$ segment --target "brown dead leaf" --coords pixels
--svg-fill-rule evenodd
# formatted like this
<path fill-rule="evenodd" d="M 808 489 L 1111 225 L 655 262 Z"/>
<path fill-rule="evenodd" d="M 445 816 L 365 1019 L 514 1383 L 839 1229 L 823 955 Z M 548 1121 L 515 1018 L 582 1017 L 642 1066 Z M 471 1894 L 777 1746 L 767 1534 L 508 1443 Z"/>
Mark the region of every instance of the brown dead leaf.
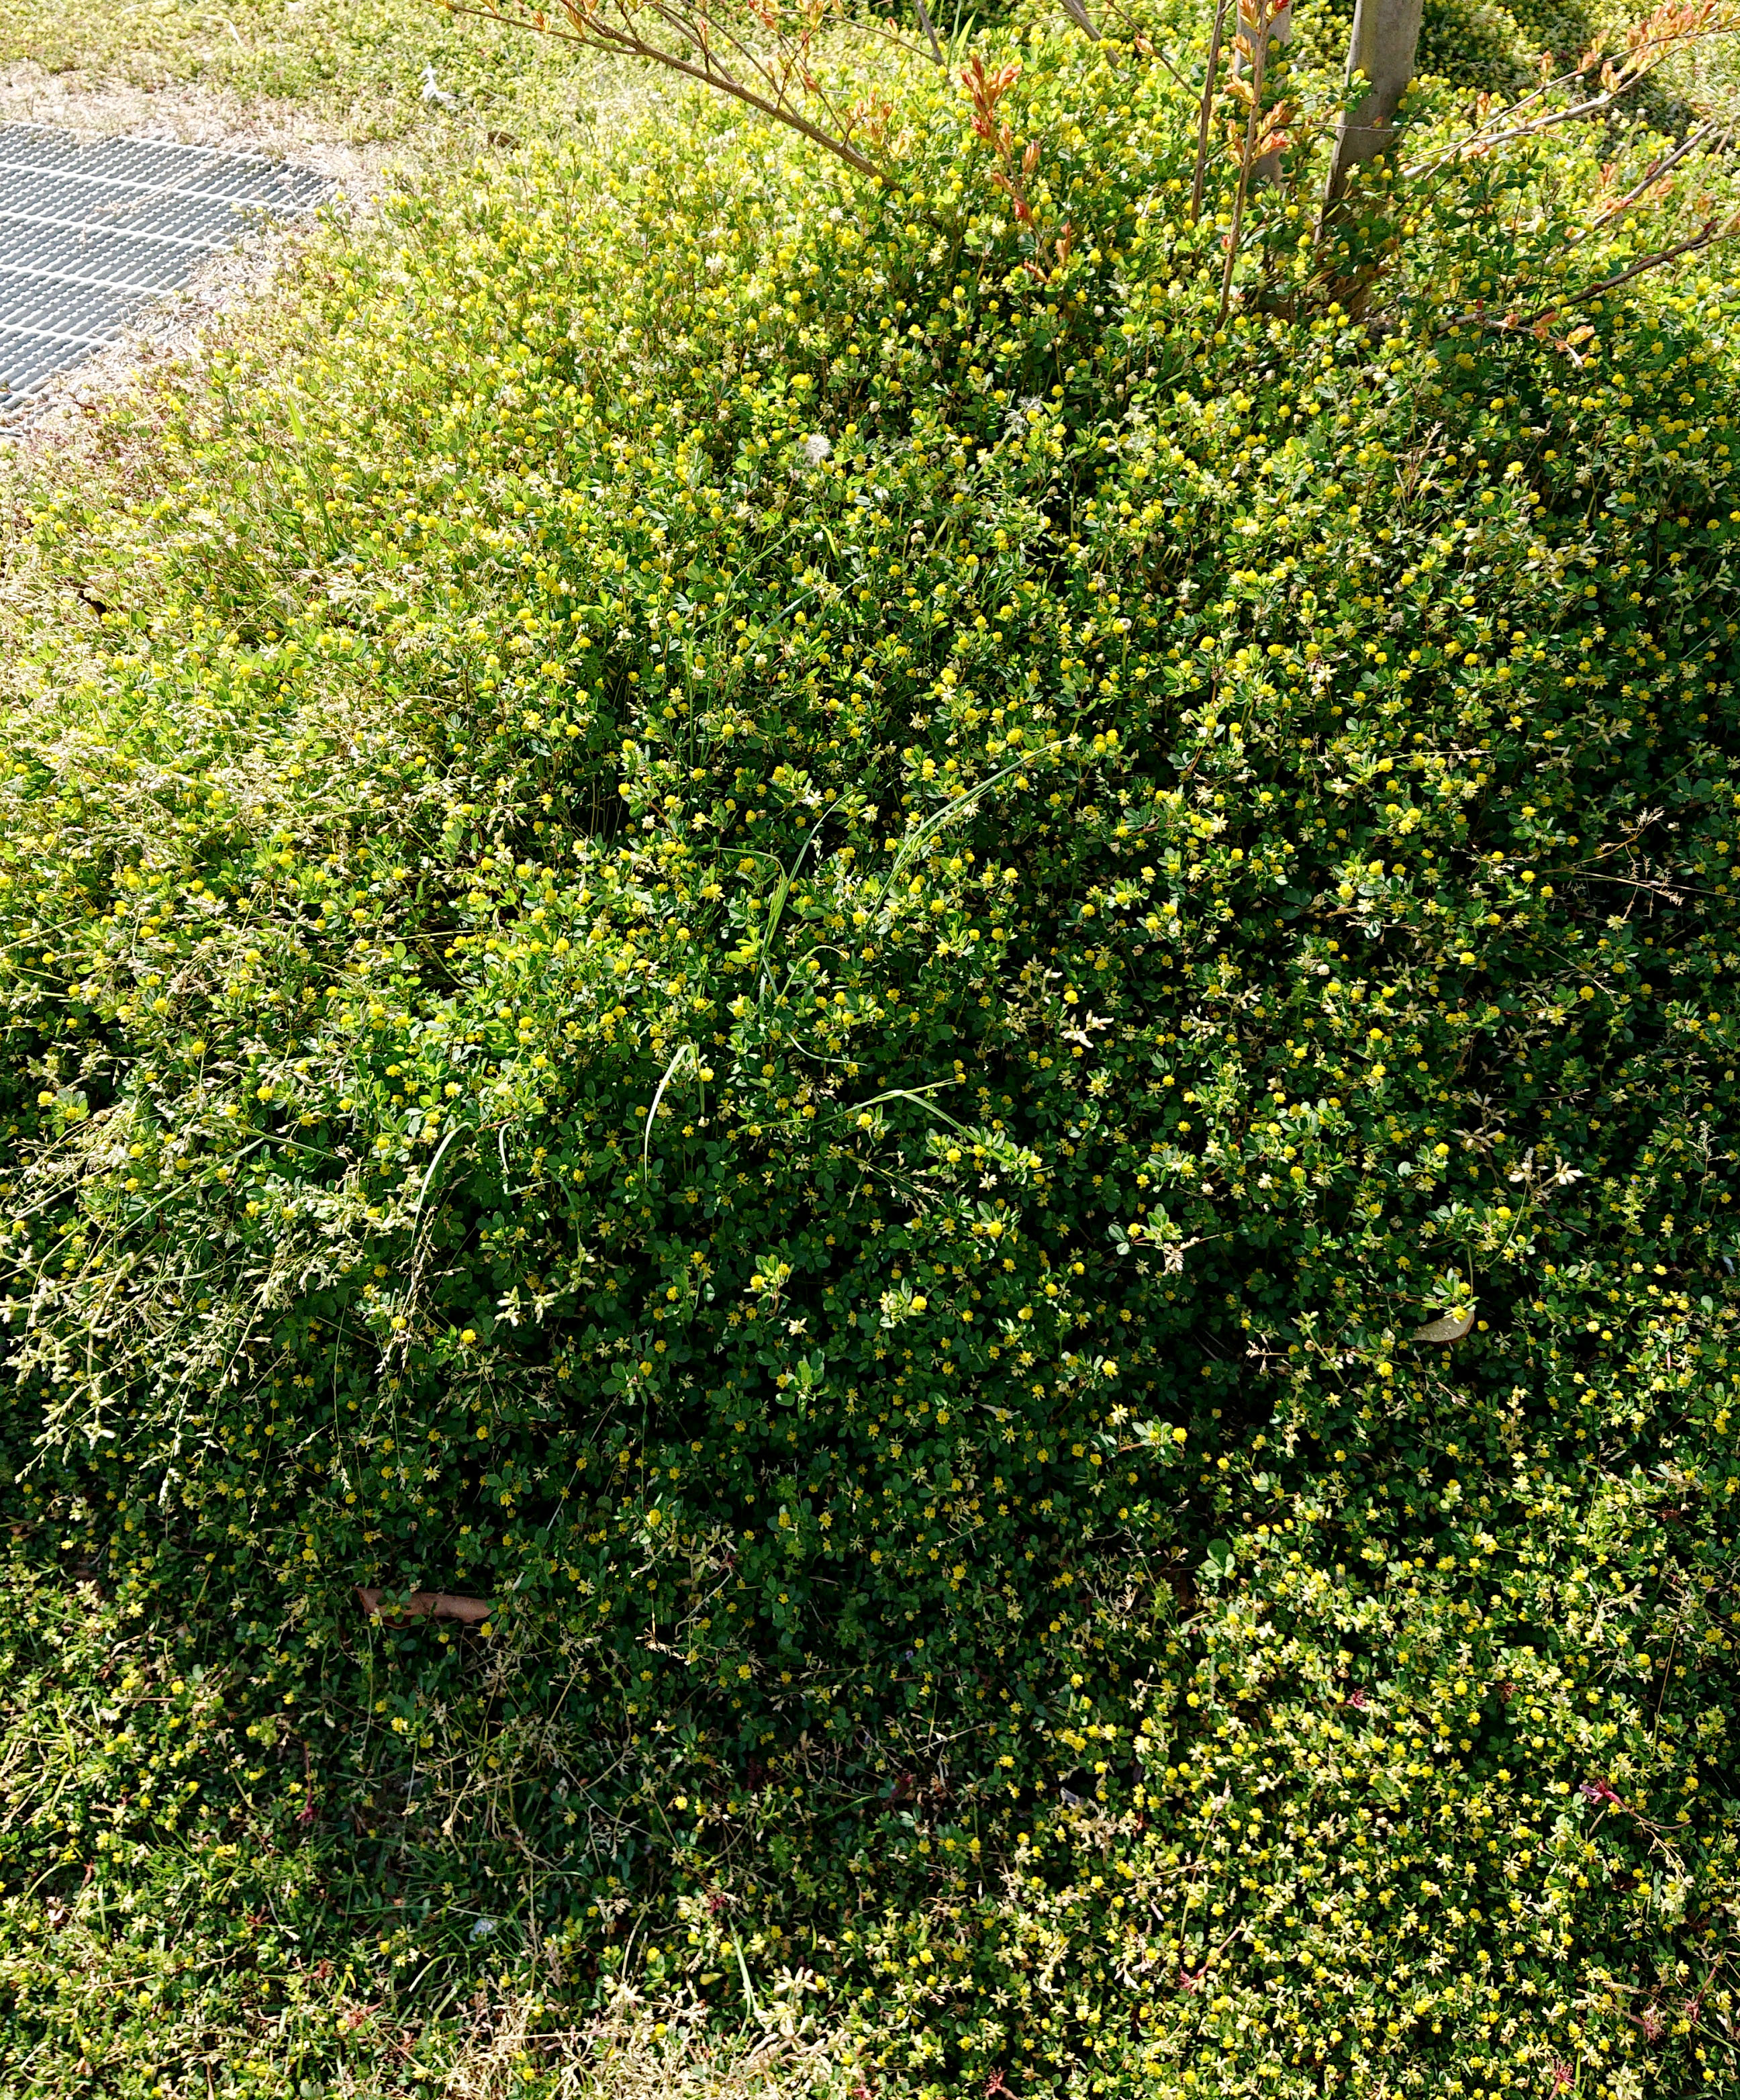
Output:
<path fill-rule="evenodd" d="M 404 1599 L 389 1624 L 402 1624 L 412 1617 L 427 1617 L 455 1620 L 467 1625 L 477 1625 L 491 1617 L 494 1607 L 485 1599 L 430 1591 L 416 1591 Z M 379 1589 L 359 1587 L 355 1592 L 364 1616 L 372 1618 L 380 1616 L 387 1593 Z"/>
<path fill-rule="evenodd" d="M 1413 1337 L 1414 1341 L 1446 1344 L 1459 1340 L 1465 1336 L 1473 1326 L 1475 1316 L 1472 1309 L 1463 1317 L 1447 1316 L 1432 1321 L 1417 1330 Z"/>

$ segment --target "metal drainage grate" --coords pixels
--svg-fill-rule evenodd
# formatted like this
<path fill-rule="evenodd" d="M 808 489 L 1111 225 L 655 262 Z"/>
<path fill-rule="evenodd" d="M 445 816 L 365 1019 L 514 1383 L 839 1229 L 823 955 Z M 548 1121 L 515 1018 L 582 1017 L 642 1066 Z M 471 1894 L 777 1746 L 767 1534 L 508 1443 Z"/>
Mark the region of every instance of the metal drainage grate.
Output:
<path fill-rule="evenodd" d="M 193 147 L 121 139 L 86 143 L 47 129 L 0 126 L 0 418 L 56 373 L 115 342 L 143 305 L 186 280 L 209 257 L 231 249 L 243 232 L 306 211 L 329 194 L 332 184 L 312 171 Z"/>

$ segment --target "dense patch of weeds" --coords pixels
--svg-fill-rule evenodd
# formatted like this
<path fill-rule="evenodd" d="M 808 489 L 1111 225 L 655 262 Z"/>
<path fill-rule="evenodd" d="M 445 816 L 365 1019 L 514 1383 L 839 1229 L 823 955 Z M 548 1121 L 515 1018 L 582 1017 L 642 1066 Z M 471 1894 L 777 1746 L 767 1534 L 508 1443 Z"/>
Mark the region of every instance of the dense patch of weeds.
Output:
<path fill-rule="evenodd" d="M 108 455 L 29 487 L 28 542 L 59 624 L 18 629 L 0 827 L 11 1492 L 35 1552 L 54 1545 L 146 1626 L 176 1626 L 227 1686 L 223 1740 L 169 1752 L 136 1735 L 8 1842 L 28 1902 L 88 1903 L 170 1845 L 319 1844 L 327 1935 L 365 1917 L 403 1962 L 374 1982 L 408 2023 L 496 1961 L 536 1973 L 556 2017 L 627 1980 L 691 2024 L 825 2010 L 892 2090 L 1501 2090 L 1580 2074 L 1608 2092 L 1730 2076 L 1734 1439 L 1732 1436 L 1735 492 L 1727 283 L 1692 267 L 1591 303 L 1572 334 L 1496 333 L 1462 307 L 1541 276 L 1584 283 L 1635 249 L 1572 223 L 1591 149 L 1550 139 L 1441 185 L 1385 282 L 1385 326 L 1219 310 L 1218 231 L 1186 226 L 1190 105 L 1161 69 L 1033 39 L 1009 112 L 1041 151 L 1020 234 L 940 81 L 902 89 L 898 195 L 720 118 L 398 201 L 384 233 L 331 236 L 279 332 L 109 430 Z M 487 1595 L 488 1630 L 359 1621 L 355 1584 Z M 35 1998 L 11 2014 L 16 2049 L 70 2062 L 74 2029 Z M 1303 283 L 1284 188 L 1267 212 L 1275 288 Z M 1397 224 L 1380 172 L 1348 245 Z"/>

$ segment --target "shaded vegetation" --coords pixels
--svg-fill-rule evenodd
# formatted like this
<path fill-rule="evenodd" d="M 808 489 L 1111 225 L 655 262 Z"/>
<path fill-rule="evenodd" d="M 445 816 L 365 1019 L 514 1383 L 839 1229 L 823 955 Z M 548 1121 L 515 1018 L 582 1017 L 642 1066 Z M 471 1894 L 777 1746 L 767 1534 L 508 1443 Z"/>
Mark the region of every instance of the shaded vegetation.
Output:
<path fill-rule="evenodd" d="M 155 2035 L 173 2090 L 434 2076 L 465 1993 L 522 1988 L 553 2031 L 628 1982 L 673 2031 L 825 2021 L 873 2090 L 1249 2092 L 1660 2089 L 1731 2079 L 1736 1456 L 1729 1404 L 1735 1036 L 1732 288 L 1700 258 L 1584 305 L 1576 332 L 1498 334 L 1465 310 L 1579 291 L 1641 245 L 1586 210 L 1613 142 L 1553 134 L 1397 206 L 1381 170 L 1347 221 L 1338 268 L 1378 267 L 1381 327 L 1312 307 L 1298 187 L 1257 201 L 1258 275 L 1223 325 L 1218 227 L 1187 225 L 1192 105 L 1162 67 L 1032 36 L 1004 113 L 1040 150 L 1020 232 L 943 79 L 905 81 L 891 121 L 910 181 L 892 195 L 720 114 L 395 198 L 381 227 L 327 235 L 282 312 L 111 419 L 86 455 L 18 469 L 0 893 L 18 1811 L 6 1828 L 9 2080 L 140 2079 Z M 355 1584 L 488 1596 L 487 1630 L 361 1621 Z M 153 1983 L 81 1988 L 53 1934 L 164 1939 Z M 1458 122 L 1447 92 L 1418 119 L 1422 148 Z M 522 2090 L 560 2076 L 528 2033 Z"/>

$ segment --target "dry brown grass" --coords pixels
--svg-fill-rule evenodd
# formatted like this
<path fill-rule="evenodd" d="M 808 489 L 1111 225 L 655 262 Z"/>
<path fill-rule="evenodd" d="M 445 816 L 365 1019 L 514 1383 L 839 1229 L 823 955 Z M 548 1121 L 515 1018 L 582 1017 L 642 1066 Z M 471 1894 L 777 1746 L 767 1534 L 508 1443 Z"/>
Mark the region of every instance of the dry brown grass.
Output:
<path fill-rule="evenodd" d="M 395 176 L 424 177 L 500 158 L 532 137 L 603 135 L 648 104 L 676 98 L 648 67 L 556 51 L 543 39 L 525 39 L 543 63 L 534 81 L 516 80 L 518 99 L 511 111 L 475 79 L 452 108 L 411 99 L 412 114 L 385 109 L 363 91 L 346 108 L 328 83 L 307 95 L 251 95 L 233 83 L 178 77 L 177 55 L 192 71 L 200 55 L 192 46 L 149 55 L 116 47 L 112 22 L 68 53 L 73 62 L 55 68 L 16 51 L 38 8 L 37 0 L 0 0 L 0 121 L 41 124 L 90 139 L 124 135 L 283 160 L 319 171 L 337 186 L 326 210 L 365 218 Z M 166 364 L 197 365 L 216 333 L 247 325 L 247 311 L 295 269 L 315 231 L 308 220 L 253 236 L 144 309 L 115 346 L 66 372 L 0 420 L 0 441 L 64 444 L 90 428 L 118 395 L 139 393 L 141 379 Z M 235 11 L 268 47 L 295 0 L 262 0 L 253 12 Z M 490 63 L 512 58 L 512 50 L 474 25 L 453 33 L 473 39 L 486 81 Z M 197 10 L 178 4 L 171 15 Z"/>
<path fill-rule="evenodd" d="M 161 140 L 289 161 L 315 169 L 349 188 L 367 188 L 403 150 L 396 142 L 349 140 L 305 104 L 284 98 L 250 99 L 233 88 L 168 79 L 152 86 L 114 78 L 82 67 L 52 72 L 35 60 L 24 60 L 0 69 L 0 123 L 28 123 L 54 127 L 86 139 L 118 135 Z"/>
<path fill-rule="evenodd" d="M 443 2087 L 445 2100 L 512 2100 L 525 2090 L 527 2070 L 556 2078 L 553 2087 L 540 2082 L 537 2090 L 555 2100 L 822 2100 L 848 2094 L 861 2084 L 854 2054 L 839 2038 L 784 2030 L 779 2023 L 731 2040 L 702 2040 L 655 2012 L 632 1993 L 624 1993 L 610 2011 L 584 2029 L 551 2032 L 540 2027 L 536 2001 L 526 1997 L 478 2011 Z"/>
<path fill-rule="evenodd" d="M 36 393 L 0 417 L 0 442 L 29 450 L 73 443 L 121 397 L 139 396 L 153 371 L 172 364 L 196 365 L 214 333 L 253 301 L 269 296 L 272 285 L 289 268 L 308 237 L 306 226 L 293 226 L 253 236 L 232 253 L 214 258 L 183 285 L 152 300 L 111 346 L 51 379 Z"/>

